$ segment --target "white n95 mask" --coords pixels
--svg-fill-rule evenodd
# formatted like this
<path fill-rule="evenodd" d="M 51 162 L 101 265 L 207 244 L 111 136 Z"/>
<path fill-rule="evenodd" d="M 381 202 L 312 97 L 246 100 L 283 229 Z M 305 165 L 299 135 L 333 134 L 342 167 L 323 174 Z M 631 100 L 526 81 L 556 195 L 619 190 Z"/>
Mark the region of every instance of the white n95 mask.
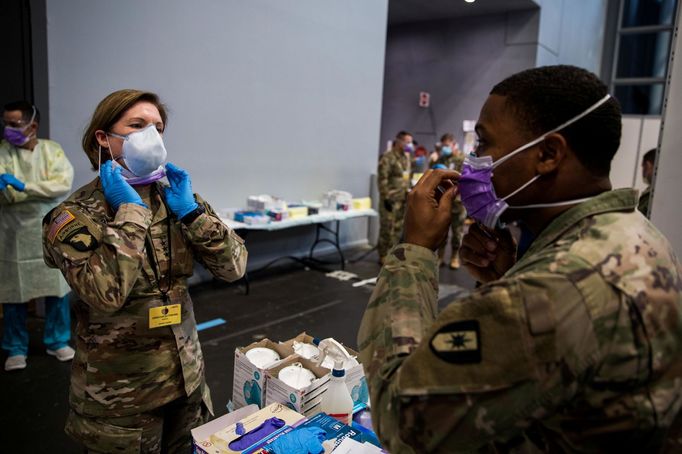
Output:
<path fill-rule="evenodd" d="M 129 171 L 136 177 L 145 177 L 161 171 L 168 155 L 162 139 L 154 124 L 150 124 L 144 129 L 129 134 L 125 136 L 113 133 L 108 133 L 108 135 L 123 139 L 122 157 Z"/>

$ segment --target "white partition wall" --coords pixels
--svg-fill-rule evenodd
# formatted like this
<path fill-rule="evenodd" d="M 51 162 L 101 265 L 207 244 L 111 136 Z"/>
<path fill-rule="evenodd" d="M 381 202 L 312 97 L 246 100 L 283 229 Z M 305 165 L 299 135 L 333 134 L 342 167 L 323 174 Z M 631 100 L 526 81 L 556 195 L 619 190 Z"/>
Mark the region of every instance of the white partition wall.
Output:
<path fill-rule="evenodd" d="M 80 135 L 98 101 L 113 90 L 134 87 L 158 92 L 171 109 L 166 139 L 170 159 L 191 171 L 195 188 L 220 208 L 244 204 L 246 195 L 265 192 L 292 198 L 315 197 L 330 188 L 346 189 L 358 195 L 368 194 L 367 179 L 375 167 L 380 119 L 387 0 L 194 0 L 47 0 L 50 95 L 52 137 L 63 145 L 76 168 L 76 184 L 82 184 L 94 177 L 80 149 Z"/>
<path fill-rule="evenodd" d="M 661 129 L 660 149 L 654 177 L 654 188 L 651 209 L 651 220 L 669 239 L 678 256 L 682 258 L 682 218 L 680 198 L 682 191 L 682 126 L 682 70 L 682 38 L 679 31 L 682 8 L 678 7 L 675 32 L 671 47 L 673 56 L 670 60 L 668 82 L 666 88 L 666 97 L 663 112 L 663 121 Z"/>
<path fill-rule="evenodd" d="M 75 185 L 82 185 L 95 177 L 80 147 L 81 134 L 97 103 L 110 92 L 123 88 L 138 88 L 157 92 L 170 107 L 170 120 L 165 138 L 170 160 L 189 171 L 195 189 L 218 209 L 245 206 L 247 195 L 267 193 L 293 200 L 318 199 L 329 189 L 344 189 L 359 197 L 369 195 L 369 175 L 375 171 L 379 139 L 387 11 L 387 0 L 115 0 L 47 0 L 51 137 L 62 144 L 77 171 Z M 366 221 L 354 221 L 343 233 L 349 242 L 367 239 Z M 293 236 L 276 243 L 280 251 L 293 251 L 310 243 Z"/>

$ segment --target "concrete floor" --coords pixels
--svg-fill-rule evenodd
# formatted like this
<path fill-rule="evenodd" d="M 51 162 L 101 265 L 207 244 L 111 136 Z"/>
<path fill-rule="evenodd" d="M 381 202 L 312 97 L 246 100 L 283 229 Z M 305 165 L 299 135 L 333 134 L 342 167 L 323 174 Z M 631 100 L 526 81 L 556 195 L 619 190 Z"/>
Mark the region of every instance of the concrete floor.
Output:
<path fill-rule="evenodd" d="M 212 394 L 216 416 L 224 414 L 232 393 L 234 349 L 265 337 L 277 341 L 289 339 L 304 331 L 316 337 L 332 337 L 356 349 L 356 333 L 373 286 L 353 287 L 351 281 L 343 282 L 294 262 L 281 267 L 252 275 L 250 294 L 245 296 L 243 286 L 211 282 L 192 287 L 190 291 L 195 304 L 196 316 L 198 323 L 220 318 L 226 320 L 225 324 L 201 331 L 199 335 L 205 357 L 207 378 Z M 31 339 L 27 370 L 8 373 L 0 370 L 0 424 L 2 435 L 2 452 L 50 452 L 73 453 L 82 452 L 81 448 L 64 434 L 63 427 L 68 410 L 68 391 L 70 364 L 57 362 L 53 357 L 47 356 L 41 342 L 43 325 L 42 319 L 32 316 L 28 323 Z M 443 266 L 440 273 L 440 292 L 441 306 L 465 289 L 473 287 L 473 282 L 464 270 L 453 271 Z M 364 279 L 376 276 L 379 270 L 376 253 L 372 252 L 360 261 L 347 264 L 346 269 Z M 351 259 L 364 255 L 364 250 L 354 250 L 345 255 Z"/>

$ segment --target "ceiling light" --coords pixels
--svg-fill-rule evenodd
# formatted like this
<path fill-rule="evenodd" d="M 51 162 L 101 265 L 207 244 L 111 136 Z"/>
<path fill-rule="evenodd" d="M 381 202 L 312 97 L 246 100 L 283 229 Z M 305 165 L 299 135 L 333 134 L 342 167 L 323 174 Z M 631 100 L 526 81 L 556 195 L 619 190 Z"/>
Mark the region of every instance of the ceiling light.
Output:
<path fill-rule="evenodd" d="M 465 0 L 465 2 L 470 3 L 472 3 L 476 1 L 474 0 Z"/>

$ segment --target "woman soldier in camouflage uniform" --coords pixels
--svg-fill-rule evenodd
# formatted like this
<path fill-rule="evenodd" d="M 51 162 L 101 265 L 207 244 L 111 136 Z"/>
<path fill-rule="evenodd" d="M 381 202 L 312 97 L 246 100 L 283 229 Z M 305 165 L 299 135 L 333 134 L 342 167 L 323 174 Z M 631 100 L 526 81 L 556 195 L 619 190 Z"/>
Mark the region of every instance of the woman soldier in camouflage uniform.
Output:
<path fill-rule="evenodd" d="M 78 190 L 45 217 L 43 231 L 44 256 L 48 265 L 59 268 L 78 297 L 74 309 L 77 318 L 76 349 L 70 387 L 70 412 L 66 426 L 67 433 L 85 445 L 89 452 L 189 452 L 191 446 L 190 429 L 203 423 L 212 408 L 187 280 L 192 275 L 194 259 L 199 260 L 216 278 L 232 281 L 243 276 L 247 257 L 243 241 L 222 223 L 211 207 L 192 191 L 188 173 L 168 163 L 165 167 L 168 183 L 158 179 L 163 167 L 146 176 L 133 173 L 133 163 L 151 159 L 152 153 L 165 148 L 159 137 L 166 125 L 166 110 L 155 94 L 134 90 L 122 90 L 113 93 L 100 102 L 83 137 L 83 148 L 95 169 L 100 169 L 100 176 Z"/>

